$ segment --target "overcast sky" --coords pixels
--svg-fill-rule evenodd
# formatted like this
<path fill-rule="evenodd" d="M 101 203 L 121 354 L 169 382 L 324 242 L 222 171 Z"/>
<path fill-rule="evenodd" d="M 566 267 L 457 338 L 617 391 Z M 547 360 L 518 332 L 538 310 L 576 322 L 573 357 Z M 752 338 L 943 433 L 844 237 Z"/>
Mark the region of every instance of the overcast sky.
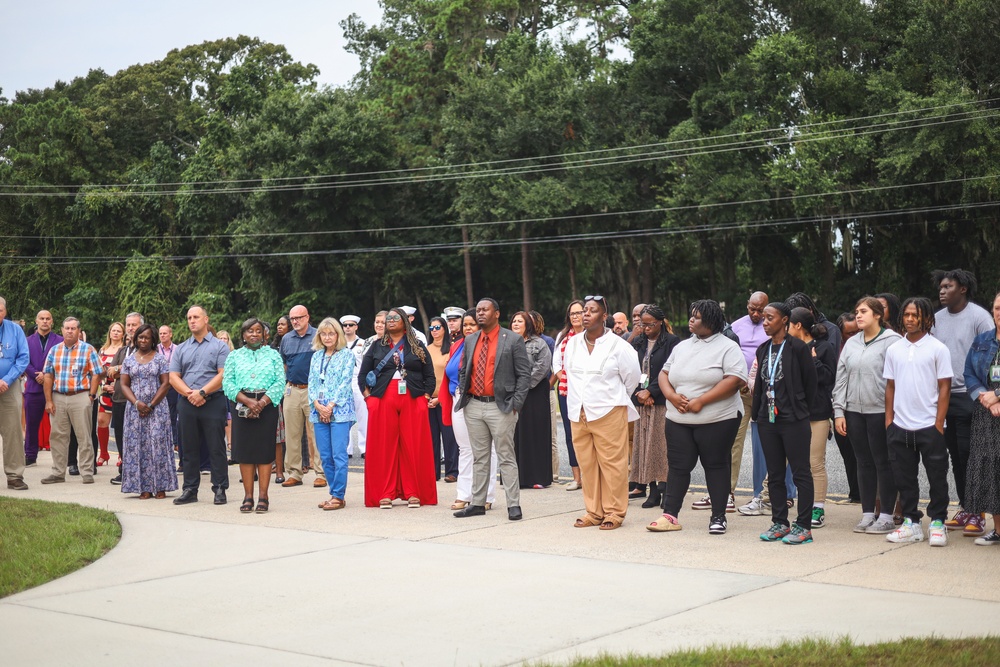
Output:
<path fill-rule="evenodd" d="M 368 24 L 376 23 L 382 15 L 378 0 L 289 0 L 265 2 L 261 0 L 168 0 L 164 2 L 141 2 L 117 0 L 9 0 L 2 9 L 4 28 L 0 43 L 0 88 L 4 97 L 13 98 L 15 91 L 49 87 L 59 80 L 68 81 L 98 67 L 111 74 L 129 66 L 162 59 L 170 50 L 207 41 L 244 34 L 286 46 L 293 59 L 320 67 L 320 84 L 345 85 L 360 67 L 357 59 L 344 50 L 343 32 L 338 23 L 355 12 Z"/>

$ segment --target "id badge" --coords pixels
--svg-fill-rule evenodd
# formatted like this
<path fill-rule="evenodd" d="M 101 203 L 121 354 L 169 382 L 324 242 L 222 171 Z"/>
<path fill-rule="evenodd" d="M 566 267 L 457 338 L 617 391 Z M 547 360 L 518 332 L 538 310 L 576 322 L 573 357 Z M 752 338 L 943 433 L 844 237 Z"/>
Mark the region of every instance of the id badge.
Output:
<path fill-rule="evenodd" d="M 290 385 L 286 385 L 285 394 L 284 392 L 285 397 L 290 397 L 291 391 L 291 387 Z"/>
<path fill-rule="evenodd" d="M 990 382 L 1000 382 L 1000 364 L 995 364 L 990 367 Z"/>
<path fill-rule="evenodd" d="M 322 401 L 325 400 L 325 393 L 324 391 L 320 391 L 318 395 L 318 400 Z"/>
<path fill-rule="evenodd" d="M 399 381 L 398 382 L 398 394 L 402 395 L 407 393 L 406 382 L 405 380 L 401 380 Z"/>
<path fill-rule="evenodd" d="M 642 373 L 640 376 L 640 385 L 642 389 L 647 389 L 649 384 L 649 379 L 648 374 Z"/>
<path fill-rule="evenodd" d="M 321 382 L 322 381 L 325 382 L 326 378 L 325 374 L 320 374 L 319 378 Z"/>

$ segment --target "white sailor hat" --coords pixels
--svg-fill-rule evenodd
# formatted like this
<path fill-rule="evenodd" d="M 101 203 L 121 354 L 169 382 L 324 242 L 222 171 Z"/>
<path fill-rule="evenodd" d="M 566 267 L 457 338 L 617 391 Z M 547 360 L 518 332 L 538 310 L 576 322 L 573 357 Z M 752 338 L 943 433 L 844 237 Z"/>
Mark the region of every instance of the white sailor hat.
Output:
<path fill-rule="evenodd" d="M 446 319 L 461 318 L 464 316 L 465 310 L 461 308 L 457 307 L 448 307 L 443 310 L 442 316 Z"/>
<path fill-rule="evenodd" d="M 339 321 L 342 325 L 348 323 L 359 324 L 361 320 L 360 316 L 352 315 L 346 315 L 341 317 Z"/>
<path fill-rule="evenodd" d="M 408 316 L 412 316 L 416 314 L 416 309 L 414 308 L 415 307 L 403 305 L 405 306 L 401 306 L 401 308 Z"/>

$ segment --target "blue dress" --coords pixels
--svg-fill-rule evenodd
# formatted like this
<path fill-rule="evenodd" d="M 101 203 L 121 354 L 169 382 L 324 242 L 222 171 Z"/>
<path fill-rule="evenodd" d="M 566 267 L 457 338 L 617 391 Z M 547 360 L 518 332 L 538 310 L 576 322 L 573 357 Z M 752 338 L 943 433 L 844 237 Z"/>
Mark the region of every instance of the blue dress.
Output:
<path fill-rule="evenodd" d="M 140 417 L 137 409 L 131 402 L 126 406 L 123 437 L 127 444 L 123 461 L 121 492 L 126 493 L 172 491 L 178 488 L 173 451 L 172 433 L 167 402 L 163 399 L 152 411 L 148 417 Z M 168 362 L 158 352 L 150 362 L 141 365 L 133 356 L 127 357 L 122 366 L 122 374 L 130 376 L 130 387 L 137 400 L 149 405 L 160 386 L 159 375 L 168 373 Z"/>

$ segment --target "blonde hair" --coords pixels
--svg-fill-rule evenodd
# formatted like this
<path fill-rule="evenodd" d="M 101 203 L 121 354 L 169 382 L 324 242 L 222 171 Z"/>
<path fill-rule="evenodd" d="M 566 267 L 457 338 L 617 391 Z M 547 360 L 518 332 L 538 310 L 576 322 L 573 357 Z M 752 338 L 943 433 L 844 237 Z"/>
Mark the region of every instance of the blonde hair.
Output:
<path fill-rule="evenodd" d="M 228 346 L 230 351 L 234 351 L 234 346 L 232 340 L 232 338 L 228 331 L 224 330 L 220 330 L 214 334 L 216 338 L 220 338 L 224 334 L 226 338 L 225 342 L 226 342 Z"/>
<path fill-rule="evenodd" d="M 325 346 L 322 341 L 320 336 L 321 332 L 332 329 L 337 335 L 337 340 L 335 346 L 335 353 L 345 348 L 347 344 L 345 333 L 341 325 L 335 318 L 327 317 L 320 322 L 313 339 L 312 346 L 313 350 L 324 350 Z"/>
<path fill-rule="evenodd" d="M 108 330 L 104 344 L 101 349 L 102 350 L 106 349 L 111 346 L 112 342 L 110 336 L 111 329 L 117 325 L 121 330 L 122 338 L 120 345 L 125 345 L 125 337 L 126 333 L 124 325 L 120 322 L 116 321 L 109 326 Z"/>

